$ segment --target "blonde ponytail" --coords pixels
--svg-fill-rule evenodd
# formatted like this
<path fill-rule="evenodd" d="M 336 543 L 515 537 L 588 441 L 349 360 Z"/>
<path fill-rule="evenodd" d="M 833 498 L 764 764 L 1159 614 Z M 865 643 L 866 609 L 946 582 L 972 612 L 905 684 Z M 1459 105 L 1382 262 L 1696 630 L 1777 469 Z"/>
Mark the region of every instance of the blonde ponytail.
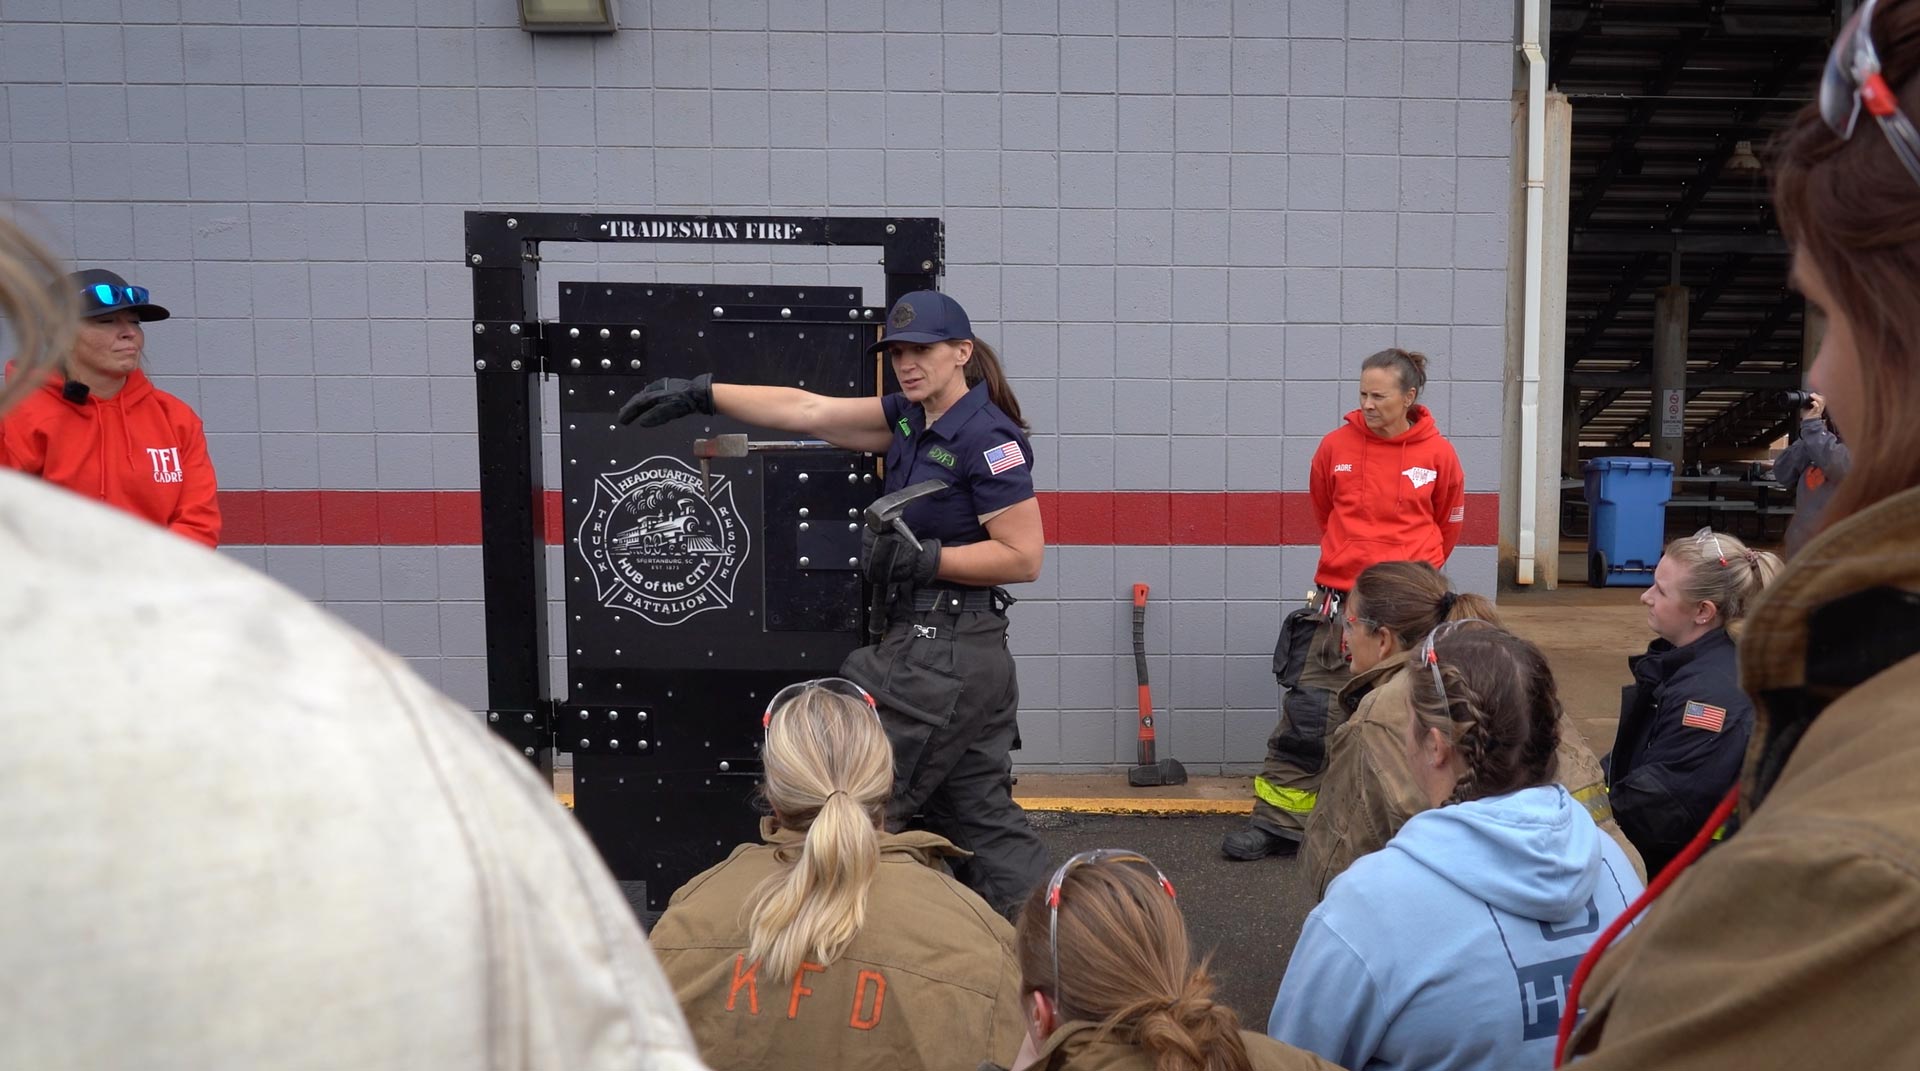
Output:
<path fill-rule="evenodd" d="M 1694 535 L 1672 540 L 1663 553 L 1683 566 L 1687 577 L 1681 586 L 1680 596 L 1689 603 L 1712 602 L 1719 614 L 1720 624 L 1737 638 L 1740 625 L 1759 596 L 1784 568 L 1783 560 L 1775 554 L 1750 548 L 1743 541 L 1727 533 L 1704 529 Z"/>
<path fill-rule="evenodd" d="M 782 867 L 761 883 L 748 898 L 749 961 L 761 962 L 769 979 L 789 979 L 805 962 L 827 967 L 842 955 L 864 926 L 867 895 L 879 865 L 879 825 L 892 785 L 892 753 L 876 715 L 860 701 L 819 688 L 810 688 L 774 713 L 763 752 L 766 774 L 763 791 L 781 826 L 805 833 L 797 854 L 786 848 L 778 854 Z"/>

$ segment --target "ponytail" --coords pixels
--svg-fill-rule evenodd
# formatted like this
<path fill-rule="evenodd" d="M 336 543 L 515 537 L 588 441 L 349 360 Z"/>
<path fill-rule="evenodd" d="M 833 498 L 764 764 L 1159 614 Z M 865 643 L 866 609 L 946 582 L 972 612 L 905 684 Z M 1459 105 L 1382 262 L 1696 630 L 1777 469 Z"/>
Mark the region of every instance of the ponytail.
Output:
<path fill-rule="evenodd" d="M 1477 620 L 1501 624 L 1492 602 L 1480 594 L 1452 592 L 1447 578 L 1427 562 L 1397 561 L 1377 564 L 1363 571 L 1353 584 L 1352 594 L 1358 617 L 1375 627 L 1384 627 L 1392 633 L 1397 650 L 1407 650 L 1445 621 Z"/>
<path fill-rule="evenodd" d="M 1191 963 L 1187 930 L 1177 906 L 1153 873 L 1134 863 L 1114 862 L 1076 866 L 1062 878 L 1058 917 L 1058 953 L 1053 955 L 1047 885 L 1036 886 L 1019 917 L 1016 940 L 1023 992 L 1044 991 L 1053 999 L 1060 1020 L 1098 1023 L 1100 1037 L 1120 1032 L 1149 1056 L 1155 1071 L 1251 1071 L 1251 1060 L 1240 1032 L 1240 1019 L 1230 1008 L 1214 1001 L 1215 986 L 1205 963 Z"/>
<path fill-rule="evenodd" d="M 876 716 L 861 701 L 816 687 L 783 705 L 771 718 L 763 754 L 767 778 L 762 790 L 781 827 L 804 832 L 797 854 L 787 846 L 775 853 L 781 866 L 748 896 L 749 961 L 764 964 L 768 979 L 787 980 L 806 962 L 828 967 L 844 953 L 864 925 L 867 896 L 879 864 L 879 822 L 893 784 L 891 752 Z"/>
<path fill-rule="evenodd" d="M 1704 528 L 1694 535 L 1675 539 L 1666 546 L 1664 554 L 1683 566 L 1686 576 L 1678 593 L 1687 603 L 1712 602 L 1719 613 L 1721 626 L 1737 637 L 1740 625 L 1760 595 L 1785 566 L 1777 554 L 1751 548 L 1733 535 Z"/>
<path fill-rule="evenodd" d="M 1024 420 L 1017 400 L 1005 376 L 996 351 L 978 336 L 972 338 L 972 356 L 964 367 L 964 378 L 969 387 L 986 382 L 990 400 L 1024 432 L 1032 430 Z"/>

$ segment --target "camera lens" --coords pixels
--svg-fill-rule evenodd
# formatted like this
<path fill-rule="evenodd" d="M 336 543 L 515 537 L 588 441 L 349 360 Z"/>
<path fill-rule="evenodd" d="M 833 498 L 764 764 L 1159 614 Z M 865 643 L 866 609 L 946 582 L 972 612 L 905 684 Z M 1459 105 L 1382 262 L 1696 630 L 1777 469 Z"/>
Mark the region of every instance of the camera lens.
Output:
<path fill-rule="evenodd" d="M 1812 396 L 1810 392 L 1804 391 L 1784 391 L 1779 394 L 1778 403 L 1782 409 L 1797 410 L 1806 408 L 1811 404 Z"/>

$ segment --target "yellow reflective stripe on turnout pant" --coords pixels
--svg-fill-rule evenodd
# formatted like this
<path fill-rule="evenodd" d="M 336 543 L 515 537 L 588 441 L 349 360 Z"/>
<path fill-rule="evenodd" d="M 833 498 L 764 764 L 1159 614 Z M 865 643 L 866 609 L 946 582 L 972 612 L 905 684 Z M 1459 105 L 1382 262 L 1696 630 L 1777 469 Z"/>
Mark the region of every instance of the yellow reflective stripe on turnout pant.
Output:
<path fill-rule="evenodd" d="M 1263 776 L 1255 776 L 1254 788 L 1257 798 L 1277 808 L 1291 813 L 1303 815 L 1311 814 L 1317 802 L 1317 791 L 1306 790 L 1273 784 Z"/>

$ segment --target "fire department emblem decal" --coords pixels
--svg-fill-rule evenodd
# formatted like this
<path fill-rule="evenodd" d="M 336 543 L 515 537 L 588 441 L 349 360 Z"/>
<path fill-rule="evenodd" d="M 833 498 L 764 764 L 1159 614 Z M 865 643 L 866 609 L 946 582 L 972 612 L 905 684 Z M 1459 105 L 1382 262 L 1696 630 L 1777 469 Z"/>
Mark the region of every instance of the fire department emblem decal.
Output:
<path fill-rule="evenodd" d="M 601 474 L 594 483 L 589 507 L 578 531 L 575 544 L 591 570 L 599 602 L 610 610 L 631 612 L 656 625 L 676 626 L 701 612 L 732 606 L 736 578 L 750 551 L 750 537 L 735 504 L 731 480 L 717 475 L 709 493 L 697 471 L 673 456 L 653 456 L 626 470 Z"/>

